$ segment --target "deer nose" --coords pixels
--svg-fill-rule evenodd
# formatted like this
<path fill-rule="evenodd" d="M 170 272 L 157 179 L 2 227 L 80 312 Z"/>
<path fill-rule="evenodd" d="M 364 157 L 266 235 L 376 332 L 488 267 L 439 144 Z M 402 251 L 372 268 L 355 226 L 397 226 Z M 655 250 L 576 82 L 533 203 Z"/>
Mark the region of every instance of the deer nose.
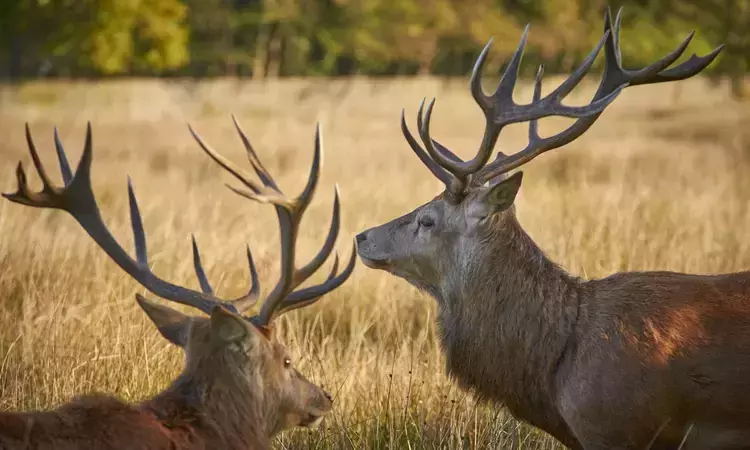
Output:
<path fill-rule="evenodd" d="M 361 232 L 363 233 L 359 233 L 356 237 L 357 244 L 361 244 L 363 242 L 367 240 L 367 232 Z"/>
<path fill-rule="evenodd" d="M 323 391 L 323 392 L 325 396 L 329 401 L 333 402 L 333 397 L 332 399 L 331 393 L 330 395 L 327 391 Z"/>

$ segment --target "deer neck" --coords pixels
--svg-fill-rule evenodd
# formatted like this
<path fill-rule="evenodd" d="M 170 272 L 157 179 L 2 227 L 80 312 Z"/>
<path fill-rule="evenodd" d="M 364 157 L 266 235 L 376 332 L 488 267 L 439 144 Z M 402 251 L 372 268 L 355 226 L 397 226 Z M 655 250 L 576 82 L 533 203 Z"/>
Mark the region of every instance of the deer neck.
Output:
<path fill-rule="evenodd" d="M 263 404 L 263 393 L 261 389 L 252 389 L 237 376 L 223 376 L 219 379 L 209 373 L 213 369 L 209 369 L 205 375 L 197 371 L 186 371 L 175 380 L 170 387 L 145 404 L 173 435 L 177 434 L 176 439 L 187 439 L 191 441 L 197 436 L 211 447 L 231 449 L 270 449 L 269 429 L 271 425 L 259 405 Z"/>
<path fill-rule="evenodd" d="M 494 225 L 490 233 L 481 240 L 481 246 L 463 254 L 461 268 L 446 278 L 438 296 L 440 324 L 443 344 L 446 350 L 448 371 L 463 387 L 473 390 L 479 397 L 505 404 L 512 413 L 536 425 L 554 429 L 561 420 L 556 414 L 555 399 L 555 375 L 569 342 L 576 320 L 582 283 L 552 262 L 524 231 L 510 211 L 508 217 Z"/>

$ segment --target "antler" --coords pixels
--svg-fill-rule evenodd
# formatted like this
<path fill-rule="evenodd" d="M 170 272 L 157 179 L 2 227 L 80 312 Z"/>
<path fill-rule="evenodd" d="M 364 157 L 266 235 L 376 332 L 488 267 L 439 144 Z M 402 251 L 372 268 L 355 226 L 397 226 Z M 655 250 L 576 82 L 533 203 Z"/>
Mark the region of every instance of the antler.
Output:
<path fill-rule="evenodd" d="M 701 58 L 693 54 L 690 59 L 667 70 L 684 52 L 693 36 L 694 31 L 674 50 L 663 58 L 640 70 L 627 70 L 622 67 L 619 39 L 621 7 L 612 25 L 610 9 L 605 14 L 604 33 L 598 44 L 573 73 L 551 93 L 541 98 L 542 65 L 537 72 L 533 100 L 528 104 L 516 104 L 512 97 L 529 29 L 527 24 L 520 42 L 505 71 L 494 94 L 487 96 L 481 89 L 481 75 L 492 40 L 484 48 L 477 59 L 471 77 L 470 86 L 473 98 L 483 111 L 486 121 L 485 131 L 477 154 L 471 161 L 463 161 L 433 139 L 430 134 L 430 123 L 435 101 L 431 101 L 424 112 L 424 99 L 418 113 L 418 129 L 424 148 L 416 141 L 407 127 L 403 111 L 401 125 L 403 134 L 413 150 L 434 175 L 446 184 L 448 193 L 458 201 L 470 185 L 481 185 L 493 178 L 517 168 L 545 152 L 562 146 L 581 136 L 626 87 L 685 79 L 697 74 L 711 63 L 722 50 L 723 44 Z M 577 107 L 564 106 L 561 102 L 580 82 L 589 70 L 603 46 L 605 47 L 605 67 L 601 82 L 592 100 L 588 105 Z M 529 144 L 521 151 L 510 156 L 503 156 L 488 164 L 491 155 L 501 131 L 508 124 L 529 121 Z M 557 134 L 544 139 L 538 135 L 538 119 L 553 115 L 577 119 L 574 124 Z"/>
<path fill-rule="evenodd" d="M 261 325 L 267 325 L 279 314 L 311 304 L 321 296 L 341 285 L 352 273 L 356 260 L 356 246 L 352 252 L 347 266 L 341 274 L 337 275 L 338 257 L 334 263 L 333 270 L 326 281 L 319 285 L 292 292 L 320 268 L 331 253 L 339 232 L 340 212 L 338 186 L 335 190 L 332 219 L 326 240 L 317 254 L 304 266 L 298 269 L 295 265 L 295 248 L 301 219 L 310 203 L 317 187 L 320 172 L 322 153 L 322 139 L 319 124 L 316 129 L 313 160 L 307 184 L 299 196 L 291 199 L 285 196 L 261 162 L 247 137 L 234 116 L 231 116 L 245 148 L 250 162 L 261 181 L 261 186 L 211 147 L 189 126 L 190 131 L 204 152 L 247 187 L 250 192 L 229 186 L 234 192 L 249 199 L 265 203 L 270 203 L 275 206 L 281 232 L 281 272 L 279 280 L 265 301 L 260 312 L 254 321 Z"/>
<path fill-rule="evenodd" d="M 152 293 L 165 299 L 194 307 L 210 315 L 212 308 L 219 305 L 237 313 L 242 313 L 253 307 L 259 298 L 260 284 L 249 246 L 247 250 L 251 286 L 247 294 L 236 299 L 222 299 L 214 295 L 203 268 L 196 240 L 192 238 L 194 267 L 202 292 L 175 285 L 158 277 L 149 269 L 145 234 L 137 202 L 130 178 L 128 188 L 131 222 L 134 235 L 136 259 L 131 258 L 110 232 L 103 221 L 91 187 L 92 135 L 90 122 L 87 127 L 84 151 L 74 175 L 71 170 L 56 128 L 54 133 L 58 159 L 64 182 L 63 187 L 53 186 L 42 164 L 32 139 L 28 123 L 26 127 L 26 138 L 32 160 L 44 186 L 40 192 L 29 191 L 23 164 L 19 162 L 16 172 L 18 183 L 17 192 L 2 195 L 10 201 L 34 207 L 60 209 L 71 214 L 106 254 L 128 274 Z M 338 259 L 334 261 L 333 270 L 324 283 L 294 292 L 289 292 L 310 277 L 325 261 L 333 248 L 339 229 L 339 203 L 337 190 L 334 200 L 333 220 L 326 240 L 319 254 L 307 265 L 298 271 L 289 283 L 282 273 L 283 286 L 281 280 L 264 305 L 260 315 L 247 318 L 258 325 L 268 325 L 276 310 L 278 314 L 312 303 L 326 293 L 341 285 L 352 274 L 355 259 L 353 255 L 344 271 L 337 275 Z M 253 152 L 251 161 L 262 180 L 273 192 L 255 190 L 251 198 L 264 199 L 275 204 L 283 204 L 298 215 L 279 217 L 282 229 L 282 267 L 286 267 L 289 257 L 293 258 L 293 248 L 299 218 L 309 202 L 316 186 L 320 165 L 320 141 L 318 133 L 314 162 L 307 188 L 298 199 L 286 200 Z M 230 172 L 235 168 L 214 152 L 206 151 Z M 242 138 L 249 149 L 249 142 L 235 121 Z M 205 146 L 195 133 L 193 133 L 205 151 Z"/>

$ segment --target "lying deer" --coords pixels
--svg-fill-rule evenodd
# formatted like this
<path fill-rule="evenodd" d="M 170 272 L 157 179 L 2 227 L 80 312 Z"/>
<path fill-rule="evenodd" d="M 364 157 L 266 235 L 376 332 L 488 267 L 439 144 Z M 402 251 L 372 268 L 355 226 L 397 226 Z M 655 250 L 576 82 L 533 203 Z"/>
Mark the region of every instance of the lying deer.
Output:
<path fill-rule="evenodd" d="M 156 296 L 201 310 L 210 317 L 192 317 L 136 295 L 138 302 L 164 338 L 185 351 L 186 361 L 184 371 L 165 391 L 139 404 L 128 404 L 107 395 L 92 395 L 79 398 L 51 412 L 0 413 L 0 449 L 267 449 L 274 435 L 285 429 L 296 426 L 315 427 L 332 408 L 332 396 L 309 381 L 295 369 L 284 347 L 275 337 L 273 320 L 283 313 L 311 304 L 346 281 L 354 268 L 356 257 L 354 251 L 345 270 L 338 274 L 338 258 L 334 261 L 332 273 L 322 284 L 294 291 L 320 268 L 330 254 L 337 238 L 340 220 L 338 191 L 335 196 L 332 221 L 324 244 L 318 254 L 303 268 L 295 267 L 295 247 L 300 221 L 316 190 L 320 171 L 322 146 L 319 131 L 316 137 L 313 164 L 306 187 L 298 198 L 286 198 L 261 163 L 242 130 L 235 122 L 251 162 L 262 183 L 257 183 L 207 145 L 190 129 L 203 150 L 244 184 L 250 191 L 235 190 L 248 198 L 270 203 L 275 206 L 281 230 L 281 276 L 257 315 L 251 317 L 242 315 L 258 301 L 260 285 L 251 253 L 247 250 L 252 285 L 246 295 L 231 301 L 215 296 L 202 267 L 197 245 L 193 238 L 193 261 L 201 292 L 172 284 L 159 278 L 149 269 L 144 231 L 132 184 L 128 185 L 131 217 L 135 243 L 135 261 L 115 240 L 103 222 L 91 186 L 92 143 L 90 124 L 87 130 L 85 148 L 76 172 L 72 173 L 60 141 L 56 138 L 57 153 L 65 185 L 61 188 L 53 186 L 41 163 L 27 125 L 26 136 L 32 159 L 43 184 L 42 192 L 30 192 L 22 164 L 17 169 L 18 191 L 4 196 L 11 201 L 33 207 L 61 209 L 71 214 L 107 255 L 134 279 Z"/>
<path fill-rule="evenodd" d="M 721 46 L 702 58 L 695 56 L 669 70 L 686 48 L 693 33 L 672 53 L 641 70 L 623 70 L 619 45 L 620 13 L 613 24 L 607 11 L 602 40 L 571 76 L 547 96 L 541 97 L 542 69 L 538 70 L 532 102 L 517 105 L 512 98 L 528 30 L 528 26 L 493 96 L 482 92 L 481 75 L 490 44 L 480 53 L 471 77 L 471 93 L 486 117 L 486 126 L 477 156 L 466 162 L 431 137 L 430 122 L 435 100 L 420 108 L 417 123 L 422 145 L 411 135 L 402 113 L 401 128 L 414 153 L 446 187 L 443 193 L 408 214 L 357 235 L 358 253 L 366 266 L 387 271 L 424 290 L 437 300 L 442 345 L 447 355 L 447 370 L 463 387 L 473 389 L 480 397 L 506 406 L 514 416 L 540 428 L 574 449 L 645 449 L 653 439 L 652 448 L 676 448 L 685 436 L 684 449 L 750 448 L 750 272 L 710 276 L 662 272 L 618 273 L 603 279 L 585 281 L 569 274 L 549 259 L 518 224 L 513 205 L 522 180 L 522 173 L 506 174 L 548 151 L 558 148 L 581 136 L 625 87 L 685 79 L 699 73 L 721 52 Z M 606 60 L 601 82 L 590 104 L 576 108 L 561 103 L 586 74 L 603 46 Z M 490 160 L 496 142 L 505 125 L 529 121 L 529 144 L 520 152 Z M 554 115 L 578 119 L 561 133 L 543 139 L 537 132 L 537 119 Z"/>

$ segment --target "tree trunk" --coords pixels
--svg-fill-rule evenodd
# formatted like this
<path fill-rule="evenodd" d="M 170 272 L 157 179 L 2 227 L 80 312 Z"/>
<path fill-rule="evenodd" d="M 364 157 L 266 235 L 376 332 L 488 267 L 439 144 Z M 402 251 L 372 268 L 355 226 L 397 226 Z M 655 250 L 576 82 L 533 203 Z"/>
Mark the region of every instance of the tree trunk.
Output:
<path fill-rule="evenodd" d="M 672 90 L 672 102 L 673 106 L 676 106 L 679 102 L 682 96 L 683 88 L 684 84 L 679 82 L 677 83 L 673 83 Z"/>
<path fill-rule="evenodd" d="M 270 29 L 269 36 L 266 47 L 266 57 L 264 78 L 277 78 L 279 74 L 282 54 L 282 37 L 279 28 L 281 27 L 277 24 L 273 24 Z"/>
<path fill-rule="evenodd" d="M 437 40 L 437 36 L 432 36 L 423 43 L 419 56 L 419 66 L 417 75 L 422 76 L 430 75 L 433 62 L 438 50 Z"/>
<path fill-rule="evenodd" d="M 22 67 L 23 53 L 22 40 L 19 36 L 14 36 L 11 41 L 10 48 L 10 57 L 8 69 L 8 75 L 10 79 L 14 81 L 20 79 L 22 75 Z"/>
<path fill-rule="evenodd" d="M 258 27 L 257 35 L 255 41 L 255 49 L 252 64 L 252 80 L 262 80 L 265 76 L 265 69 L 268 56 L 269 24 L 261 23 Z"/>
<path fill-rule="evenodd" d="M 743 99 L 747 97 L 748 91 L 746 84 L 745 85 L 744 75 L 740 73 L 730 74 L 730 79 L 731 93 L 734 98 L 739 99 Z"/>

